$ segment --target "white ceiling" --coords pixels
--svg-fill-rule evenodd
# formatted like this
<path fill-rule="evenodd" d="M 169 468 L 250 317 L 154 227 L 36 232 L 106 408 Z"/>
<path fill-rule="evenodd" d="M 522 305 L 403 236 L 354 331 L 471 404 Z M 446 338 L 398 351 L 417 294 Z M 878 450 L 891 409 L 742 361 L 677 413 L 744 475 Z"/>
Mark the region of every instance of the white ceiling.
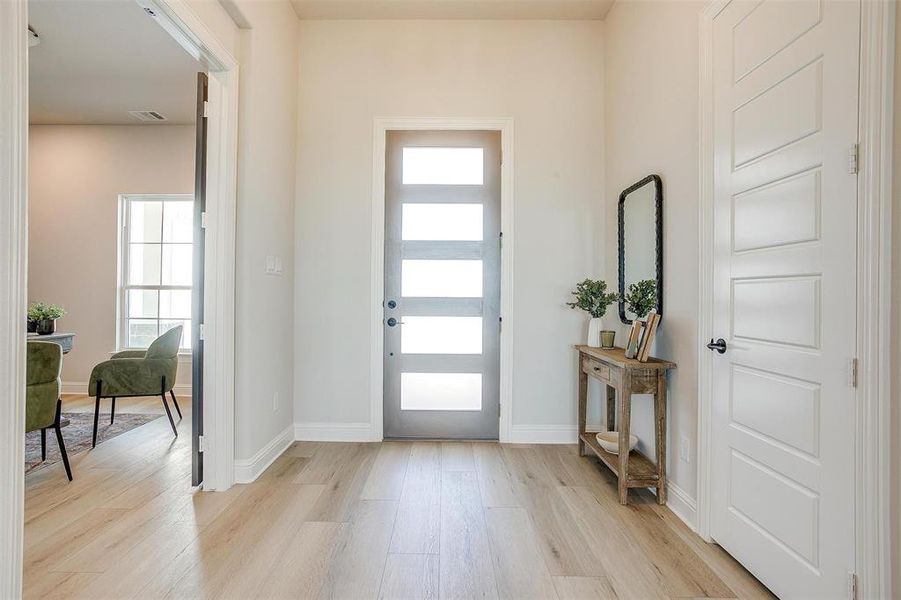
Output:
<path fill-rule="evenodd" d="M 291 0 L 296 13 L 302 19 L 603 19 L 615 0 Z"/>
<path fill-rule="evenodd" d="M 188 124 L 194 122 L 196 74 L 200 67 L 165 31 L 132 0 L 29 0 L 29 23 L 40 37 L 40 43 L 29 50 L 30 88 L 30 122 L 36 124 L 142 124 L 127 113 L 131 110 L 154 110 L 166 116 L 168 124 Z"/>

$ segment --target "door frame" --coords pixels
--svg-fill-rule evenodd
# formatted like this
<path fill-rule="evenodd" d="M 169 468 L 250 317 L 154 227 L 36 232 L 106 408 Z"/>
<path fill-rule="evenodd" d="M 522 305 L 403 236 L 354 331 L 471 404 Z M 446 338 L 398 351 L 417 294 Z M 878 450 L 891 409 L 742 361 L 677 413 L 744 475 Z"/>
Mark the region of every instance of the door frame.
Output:
<path fill-rule="evenodd" d="M 24 497 L 25 315 L 27 287 L 27 185 L 28 129 L 27 0 L 0 1 L 0 108 L 0 215 L 0 263 L 0 281 L 8 282 L 0 296 L 0 398 L 16 400 L 0 402 L 0 482 L 0 557 L 0 598 L 19 598 L 22 592 Z M 208 159 L 208 210 L 206 279 L 207 353 L 205 360 L 206 479 L 203 489 L 226 490 L 234 483 L 234 331 L 235 239 L 238 94 L 238 62 L 201 21 L 186 0 L 135 0 L 140 6 L 152 10 L 161 26 L 190 54 L 207 65 L 211 81 Z"/>
<path fill-rule="evenodd" d="M 208 110 L 207 171 L 204 279 L 204 317 L 203 448 L 204 474 L 203 489 L 209 491 L 225 491 L 235 483 L 234 442 L 235 435 L 234 402 L 236 218 L 238 98 L 239 92 L 239 63 L 206 26 L 185 0 L 133 0 L 138 4 L 153 11 L 159 24 L 191 55 L 208 68 Z"/>
<path fill-rule="evenodd" d="M 370 343 L 370 416 L 369 431 L 361 430 L 366 441 L 382 441 L 384 422 L 384 359 L 384 306 L 385 183 L 386 133 L 391 130 L 487 130 L 500 132 L 502 157 L 501 174 L 501 229 L 502 233 L 500 311 L 501 317 L 507 319 L 501 330 L 499 386 L 500 391 L 499 441 L 504 442 L 511 440 L 513 400 L 512 388 L 513 314 L 514 200 L 513 187 L 513 118 L 478 119 L 456 118 L 398 118 L 376 117 L 373 126 L 372 215 L 371 224 Z"/>
<path fill-rule="evenodd" d="M 858 179 L 857 334 L 858 383 L 856 388 L 857 414 L 855 429 L 855 559 L 860 597 L 888 597 L 890 590 L 890 554 L 891 532 L 883 525 L 889 522 L 891 365 L 889 323 L 891 312 L 891 259 L 893 78 L 895 37 L 895 3 L 861 1 L 859 132 L 858 136 L 860 163 Z M 713 218 L 714 197 L 713 190 L 713 20 L 729 4 L 729 0 L 712 0 L 700 11 L 699 146 L 699 306 L 698 339 L 702 341 L 715 336 L 713 329 L 713 263 L 714 241 Z M 697 532 L 708 542 L 711 538 L 713 356 L 703 345 L 698 349 L 698 445 Z"/>

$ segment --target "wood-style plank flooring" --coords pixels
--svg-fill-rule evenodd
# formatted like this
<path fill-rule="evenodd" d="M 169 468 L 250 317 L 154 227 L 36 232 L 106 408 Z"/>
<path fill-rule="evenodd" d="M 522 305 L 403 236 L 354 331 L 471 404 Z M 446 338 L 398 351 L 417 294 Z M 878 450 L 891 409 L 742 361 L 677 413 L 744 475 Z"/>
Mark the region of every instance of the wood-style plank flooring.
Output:
<path fill-rule="evenodd" d="M 614 478 L 596 459 L 579 457 L 575 446 L 537 446 L 445 442 L 295 443 L 256 482 L 221 493 L 202 493 L 190 488 L 190 400 L 180 399 L 185 419 L 179 423 L 180 436 L 175 440 L 164 417 L 71 458 L 76 481 L 67 484 L 60 464 L 33 473 L 26 479 L 25 594 L 27 598 L 348 598 L 560 598 L 763 598 L 771 595 L 720 548 L 704 543 L 667 509 L 656 505 L 650 493 L 633 490 L 629 507 L 619 506 Z M 120 400 L 116 412 L 163 412 L 159 399 Z M 64 410 L 94 410 L 90 398 L 66 397 Z"/>

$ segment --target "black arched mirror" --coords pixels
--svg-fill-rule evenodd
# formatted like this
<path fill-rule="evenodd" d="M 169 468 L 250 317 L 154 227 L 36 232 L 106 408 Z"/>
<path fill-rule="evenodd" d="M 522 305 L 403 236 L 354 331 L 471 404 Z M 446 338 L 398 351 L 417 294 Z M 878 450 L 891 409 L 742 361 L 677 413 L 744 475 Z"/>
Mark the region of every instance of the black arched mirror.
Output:
<path fill-rule="evenodd" d="M 630 292 L 630 286 L 638 286 L 632 290 L 651 290 L 653 296 L 644 308 L 654 310 L 662 317 L 663 309 L 663 194 L 661 177 L 653 174 L 642 179 L 623 191 L 620 196 L 618 208 L 618 290 L 620 294 L 619 312 L 622 323 L 631 324 L 636 317 L 642 318 L 646 316 L 632 311 L 623 298 Z"/>

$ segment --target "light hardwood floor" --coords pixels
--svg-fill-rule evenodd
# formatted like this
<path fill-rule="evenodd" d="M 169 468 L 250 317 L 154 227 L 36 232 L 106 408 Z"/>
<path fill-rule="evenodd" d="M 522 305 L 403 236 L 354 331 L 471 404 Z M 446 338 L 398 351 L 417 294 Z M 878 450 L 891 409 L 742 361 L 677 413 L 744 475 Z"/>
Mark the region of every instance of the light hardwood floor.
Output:
<path fill-rule="evenodd" d="M 255 482 L 220 493 L 203 493 L 190 489 L 190 402 L 185 397 L 177 441 L 164 417 L 71 458 L 76 481 L 67 484 L 60 464 L 30 474 L 26 481 L 26 598 L 560 598 L 763 598 L 771 595 L 718 547 L 705 544 L 666 508 L 657 506 L 649 493 L 633 490 L 629 507 L 618 505 L 615 479 L 594 459 L 579 457 L 575 446 L 534 446 L 444 442 L 296 443 Z M 159 399 L 120 401 L 116 412 L 163 412 Z M 90 398 L 65 398 L 65 410 L 94 410 Z"/>

